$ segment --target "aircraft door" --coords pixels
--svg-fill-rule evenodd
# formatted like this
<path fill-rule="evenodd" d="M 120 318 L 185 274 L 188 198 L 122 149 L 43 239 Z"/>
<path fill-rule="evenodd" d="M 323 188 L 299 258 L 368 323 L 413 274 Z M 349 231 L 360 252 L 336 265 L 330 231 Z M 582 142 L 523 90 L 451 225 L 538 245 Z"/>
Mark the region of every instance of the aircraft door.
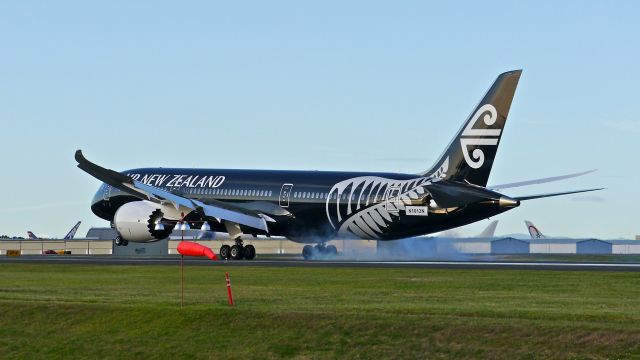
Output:
<path fill-rule="evenodd" d="M 293 184 L 289 183 L 285 184 L 283 184 L 281 190 L 279 198 L 279 205 L 284 208 L 288 207 L 289 205 L 289 200 Z"/>

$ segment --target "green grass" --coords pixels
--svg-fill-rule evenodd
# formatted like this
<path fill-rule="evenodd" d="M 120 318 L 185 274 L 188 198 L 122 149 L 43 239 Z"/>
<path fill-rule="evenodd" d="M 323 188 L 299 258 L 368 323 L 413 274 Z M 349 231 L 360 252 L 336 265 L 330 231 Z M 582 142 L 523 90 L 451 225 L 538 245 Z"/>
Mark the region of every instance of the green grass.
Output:
<path fill-rule="evenodd" d="M 189 359 L 224 358 L 502 358 L 639 358 L 640 354 L 640 279 L 639 273 L 495 270 L 227 267 L 186 266 L 185 271 L 185 308 L 179 308 L 180 270 L 175 266 L 108 266 L 0 264 L 0 358 L 114 358 L 185 358 Z M 224 270 L 230 272 L 236 303 L 233 309 L 227 305 Z"/>

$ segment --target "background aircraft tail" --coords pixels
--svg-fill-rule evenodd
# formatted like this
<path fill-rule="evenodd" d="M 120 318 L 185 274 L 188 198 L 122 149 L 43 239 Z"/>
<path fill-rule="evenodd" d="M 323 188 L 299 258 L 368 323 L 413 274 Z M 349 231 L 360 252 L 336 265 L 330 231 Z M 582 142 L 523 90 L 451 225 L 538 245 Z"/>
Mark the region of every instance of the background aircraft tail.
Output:
<path fill-rule="evenodd" d="M 27 233 L 28 235 L 28 239 L 39 239 L 33 232 L 29 231 Z"/>
<path fill-rule="evenodd" d="M 495 233 L 496 228 L 498 223 L 498 219 L 489 224 L 485 230 L 480 233 L 477 237 L 480 238 L 493 238 Z"/>
<path fill-rule="evenodd" d="M 458 132 L 433 168 L 421 175 L 430 175 L 435 173 L 436 176 L 455 181 L 466 182 L 485 187 L 487 183 L 514 95 L 522 70 L 501 73 Z"/>
<path fill-rule="evenodd" d="M 74 238 L 77 231 L 81 223 L 81 221 L 78 221 L 65 236 L 63 239 L 68 240 L 70 240 Z"/>
<path fill-rule="evenodd" d="M 545 239 L 545 237 L 538 229 L 534 224 L 529 221 L 525 220 L 525 223 L 532 239 Z"/>

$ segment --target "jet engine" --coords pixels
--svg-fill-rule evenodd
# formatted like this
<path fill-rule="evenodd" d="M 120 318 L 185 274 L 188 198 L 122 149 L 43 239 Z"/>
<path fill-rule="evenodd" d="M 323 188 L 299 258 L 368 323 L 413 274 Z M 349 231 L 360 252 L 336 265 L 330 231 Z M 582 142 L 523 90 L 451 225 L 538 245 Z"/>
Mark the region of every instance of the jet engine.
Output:
<path fill-rule="evenodd" d="M 148 201 L 137 201 L 124 204 L 115 213 L 113 222 L 116 230 L 122 239 L 135 242 L 150 242 L 168 237 L 171 233 L 175 225 L 169 225 L 165 223 L 163 226 L 159 227 L 155 225 L 162 220 L 164 215 L 160 208 L 161 206 Z"/>

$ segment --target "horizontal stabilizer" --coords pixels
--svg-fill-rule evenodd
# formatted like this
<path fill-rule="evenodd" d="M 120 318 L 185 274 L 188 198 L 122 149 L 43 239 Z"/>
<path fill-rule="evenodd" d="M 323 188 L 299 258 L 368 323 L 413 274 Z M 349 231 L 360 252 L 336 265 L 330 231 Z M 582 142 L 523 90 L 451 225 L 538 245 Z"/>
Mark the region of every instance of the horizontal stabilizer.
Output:
<path fill-rule="evenodd" d="M 530 200 L 535 199 L 551 197 L 580 193 L 595 191 L 597 191 L 605 189 L 606 188 L 595 188 L 593 189 L 589 189 L 573 191 L 543 194 L 534 195 L 517 197 L 511 197 L 514 199 L 520 201 Z"/>
<path fill-rule="evenodd" d="M 498 185 L 489 186 L 488 188 L 495 191 L 510 188 L 520 187 L 525 186 L 545 183 L 558 181 L 585 175 L 597 171 L 596 169 L 581 172 L 558 176 L 537 179 L 511 183 Z"/>

